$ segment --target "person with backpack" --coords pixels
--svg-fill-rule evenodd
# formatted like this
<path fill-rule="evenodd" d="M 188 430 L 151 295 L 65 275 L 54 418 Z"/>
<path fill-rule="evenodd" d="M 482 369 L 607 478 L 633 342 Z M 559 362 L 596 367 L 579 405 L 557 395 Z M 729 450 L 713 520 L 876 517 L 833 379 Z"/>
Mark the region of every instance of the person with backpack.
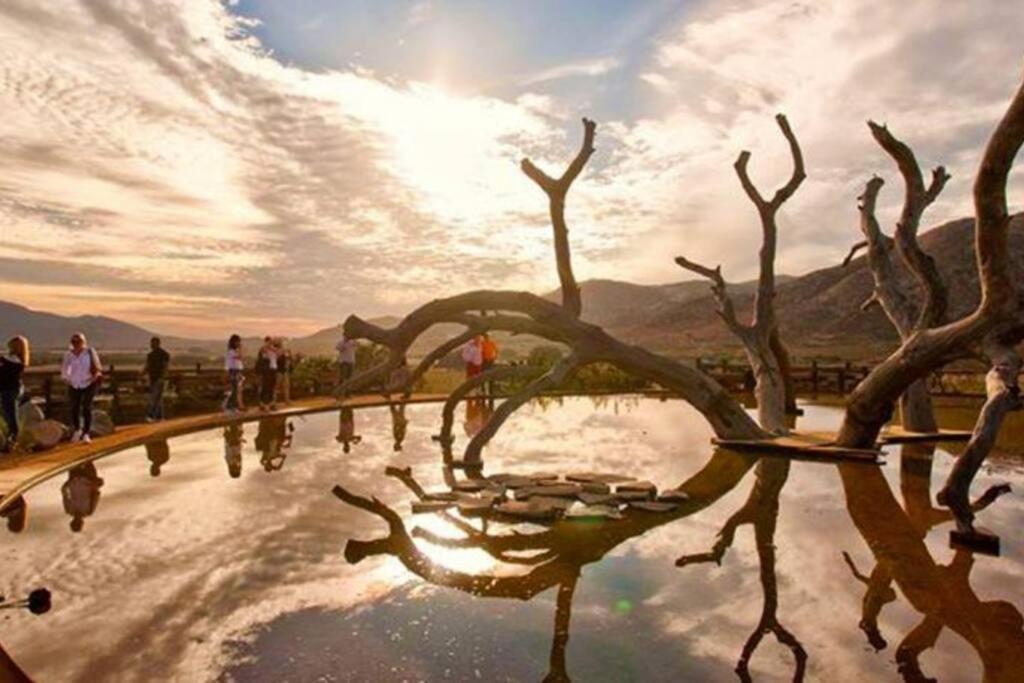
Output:
<path fill-rule="evenodd" d="M 7 354 L 0 357 L 0 404 L 4 421 L 7 426 L 7 444 L 14 444 L 19 433 L 18 403 L 23 391 L 22 382 L 22 374 L 29 364 L 30 353 L 28 340 L 22 336 L 17 336 L 10 339 L 7 344 Z"/>
<path fill-rule="evenodd" d="M 88 346 L 84 333 L 76 332 L 70 337 L 70 348 L 64 355 L 61 374 L 68 387 L 72 434 L 71 442 L 91 442 L 92 414 L 93 399 L 102 379 L 102 372 L 100 359 L 95 349 Z"/>

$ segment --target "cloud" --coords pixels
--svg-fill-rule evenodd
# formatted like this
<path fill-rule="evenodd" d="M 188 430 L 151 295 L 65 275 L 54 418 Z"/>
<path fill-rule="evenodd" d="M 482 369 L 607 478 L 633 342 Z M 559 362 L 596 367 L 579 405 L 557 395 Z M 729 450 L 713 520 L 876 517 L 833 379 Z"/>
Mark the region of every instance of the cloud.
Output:
<path fill-rule="evenodd" d="M 12 0 L 0 5 L 0 35 L 5 65 L 0 84 L 0 257 L 26 265 L 0 273 L 4 286 L 18 284 L 19 303 L 62 313 L 112 312 L 136 321 L 159 320 L 165 333 L 221 335 L 226 320 L 246 320 L 245 333 L 301 334 L 335 322 L 349 313 L 399 313 L 429 297 L 485 286 L 544 290 L 555 285 L 544 196 L 517 169 L 523 155 L 557 173 L 578 148 L 582 113 L 599 119 L 598 151 L 568 199 L 577 275 L 657 282 L 683 278 L 668 256 L 680 253 L 711 263 L 722 262 L 730 279 L 751 277 L 756 269 L 756 214 L 741 193 L 731 166 L 740 149 L 751 149 L 754 180 L 769 192 L 789 175 L 789 155 L 772 117 L 784 110 L 803 144 L 810 178 L 781 213 L 780 271 L 796 273 L 837 262 L 856 236 L 854 202 L 866 178 L 877 171 L 895 180 L 892 166 L 867 135 L 864 119 L 883 119 L 915 148 L 925 165 L 946 164 L 955 176 L 926 223 L 967 214 L 971 177 L 985 140 L 1017 82 L 1021 57 L 1015 29 L 1024 19 L 1024 6 L 988 0 L 936 10 L 935 0 L 696 2 L 676 25 L 660 26 L 657 40 L 575 60 L 531 75 L 502 97 L 377 76 L 369 69 L 312 71 L 282 63 L 251 34 L 256 23 L 217 1 L 81 0 L 54 8 Z M 598 92 L 613 71 L 615 79 L 637 83 L 636 102 L 616 104 L 611 112 L 569 80 L 583 78 Z M 67 280 L 80 273 L 80 287 L 135 293 L 113 309 L 108 297 L 69 297 Z M 194 313 L 175 321 L 158 303 L 162 293 L 194 298 Z M 881 214 L 891 223 L 899 193 L 889 184 Z M 420 23 L 433 10 L 410 5 L 408 19 Z"/>

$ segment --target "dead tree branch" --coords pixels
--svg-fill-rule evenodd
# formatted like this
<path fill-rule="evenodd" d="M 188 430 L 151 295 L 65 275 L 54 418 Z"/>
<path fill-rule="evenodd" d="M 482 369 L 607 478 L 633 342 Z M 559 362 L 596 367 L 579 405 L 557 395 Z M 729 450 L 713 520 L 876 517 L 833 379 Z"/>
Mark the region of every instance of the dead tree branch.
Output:
<path fill-rule="evenodd" d="M 562 291 L 563 305 L 572 316 L 579 317 L 582 310 L 581 294 L 571 267 L 571 252 L 568 239 L 568 230 L 565 219 L 565 202 L 567 194 L 573 182 L 580 173 L 595 150 L 594 145 L 596 123 L 589 119 L 583 118 L 584 136 L 580 150 L 561 177 L 555 179 L 548 175 L 525 157 L 521 163 L 521 170 L 546 193 L 549 199 L 549 207 L 554 236 L 557 268 Z"/>

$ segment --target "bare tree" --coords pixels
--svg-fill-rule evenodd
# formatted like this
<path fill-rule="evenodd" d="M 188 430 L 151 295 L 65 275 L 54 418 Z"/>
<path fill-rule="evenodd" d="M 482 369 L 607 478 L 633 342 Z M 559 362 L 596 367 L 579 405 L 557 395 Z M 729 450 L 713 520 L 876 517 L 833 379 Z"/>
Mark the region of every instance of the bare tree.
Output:
<path fill-rule="evenodd" d="M 408 377 L 413 382 L 432 364 L 474 333 L 497 330 L 539 337 L 568 347 L 569 355 L 518 392 L 507 398 L 468 444 L 463 459 L 478 460 L 482 449 L 513 412 L 543 391 L 556 388 L 580 368 L 595 363 L 607 363 L 680 394 L 706 417 L 717 435 L 725 439 L 760 439 L 768 436 L 725 389 L 703 371 L 617 340 L 599 327 L 580 320 L 579 290 L 570 267 L 570 249 L 564 217 L 565 194 L 592 154 L 596 124 L 585 118 L 583 146 L 562 177 L 554 180 L 527 160 L 523 162 L 523 169 L 549 196 L 556 257 L 563 293 L 562 306 L 527 292 L 480 290 L 432 301 L 413 311 L 395 327 L 387 330 L 352 315 L 344 324 L 347 337 L 368 340 L 389 349 L 386 361 L 354 376 L 338 389 L 345 394 L 379 385 L 403 364 L 410 345 L 434 324 L 457 323 L 467 330 L 431 352 Z M 464 384 L 455 393 L 464 393 L 473 387 Z M 476 315 L 476 311 L 494 311 L 494 315 Z"/>
<path fill-rule="evenodd" d="M 881 230 L 875 212 L 877 197 L 884 181 L 876 176 L 869 180 L 860 199 L 861 229 L 866 240 L 854 246 L 845 264 L 861 246 L 866 246 L 868 263 L 874 282 L 873 294 L 861 307 L 865 310 L 873 304 L 879 304 L 905 343 L 916 332 L 944 323 L 948 306 L 947 289 L 932 258 L 920 248 L 917 237 L 922 215 L 939 195 L 950 177 L 941 165 L 933 170 L 930 184 L 926 188 L 920 167 L 912 150 L 885 127 L 869 120 L 868 125 L 874 138 L 896 163 L 904 182 L 905 194 L 901 214 L 892 239 Z M 934 432 L 938 430 L 926 377 L 912 383 L 899 399 L 902 426 L 909 431 Z M 892 257 L 893 250 L 898 252 L 902 264 L 909 270 L 922 293 L 920 303 L 915 302 L 916 296 L 897 277 L 897 266 Z"/>
<path fill-rule="evenodd" d="M 789 355 L 780 337 L 774 308 L 775 286 L 775 261 L 777 249 L 778 229 L 776 218 L 779 209 L 795 192 L 806 177 L 800 146 L 785 116 L 779 113 L 776 120 L 789 145 L 793 161 L 793 172 L 787 183 L 775 192 L 770 200 L 765 200 L 750 178 L 747 169 L 750 151 L 742 151 L 734 165 L 744 191 L 757 209 L 762 229 L 762 244 L 759 256 L 760 272 L 755 296 L 753 317 L 749 324 L 740 323 L 719 266 L 712 269 L 679 256 L 675 261 L 681 267 L 711 280 L 713 292 L 719 304 L 718 313 L 728 327 L 742 342 L 756 380 L 755 392 L 760 425 L 769 432 L 780 434 L 788 432 L 786 419 L 787 402 L 792 402 L 795 409 L 789 370 Z"/>
<path fill-rule="evenodd" d="M 836 442 L 844 447 L 869 447 L 893 413 L 896 401 L 911 385 L 947 363 L 982 352 L 990 359 L 991 367 L 986 379 L 986 400 L 965 453 L 958 460 L 938 499 L 954 511 L 961 531 L 973 532 L 973 517 L 968 498 L 970 482 L 992 447 L 1006 412 L 1020 406 L 1018 379 L 1022 361 L 1014 346 L 1024 338 L 1024 307 L 1017 291 L 1007 248 L 1009 221 L 1006 192 L 1007 179 L 1017 153 L 1024 142 L 1024 86 L 1020 86 L 987 145 L 974 183 L 975 247 L 982 295 L 980 305 L 970 314 L 952 323 L 939 324 L 945 309 L 935 300 L 925 302 L 916 331 L 892 354 L 872 371 L 851 393 Z"/>

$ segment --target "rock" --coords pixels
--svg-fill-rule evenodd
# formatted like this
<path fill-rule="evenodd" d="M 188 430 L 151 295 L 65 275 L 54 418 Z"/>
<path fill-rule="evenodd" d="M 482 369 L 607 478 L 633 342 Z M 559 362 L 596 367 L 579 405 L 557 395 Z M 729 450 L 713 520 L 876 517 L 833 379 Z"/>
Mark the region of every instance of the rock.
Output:
<path fill-rule="evenodd" d="M 610 493 L 610 487 L 607 483 L 595 482 L 580 482 L 579 484 L 584 492 L 595 494 L 606 494 Z"/>
<path fill-rule="evenodd" d="M 460 500 L 457 505 L 457 509 L 461 515 L 468 517 L 482 516 L 491 510 L 494 504 L 494 499 L 479 499 L 475 500 Z"/>
<path fill-rule="evenodd" d="M 478 492 L 484 490 L 488 486 L 481 480 L 470 479 L 472 480 L 464 480 L 455 482 L 452 488 L 456 491 L 469 492 Z"/>
<path fill-rule="evenodd" d="M 553 520 L 557 518 L 559 514 L 559 509 L 552 506 L 538 506 L 534 505 L 530 502 L 518 501 L 507 501 L 496 506 L 494 509 L 500 513 L 527 520 Z"/>
<path fill-rule="evenodd" d="M 114 433 L 114 424 L 112 418 L 105 411 L 95 408 L 92 412 L 92 426 L 90 432 L 91 436 L 97 437 L 110 435 Z"/>
<path fill-rule="evenodd" d="M 532 479 L 525 477 L 511 477 L 497 482 L 509 489 L 517 489 L 535 486 L 536 482 Z"/>
<path fill-rule="evenodd" d="M 621 519 L 622 515 L 617 508 L 604 505 L 582 505 L 577 503 L 570 507 L 565 513 L 566 520 L 583 521 L 600 521 L 608 519 Z"/>
<path fill-rule="evenodd" d="M 429 492 L 424 492 L 424 501 L 434 501 L 453 502 L 457 500 L 457 495 L 454 491 L 441 490 L 443 491 Z"/>
<path fill-rule="evenodd" d="M 619 491 L 614 494 L 616 499 L 622 502 L 628 502 L 649 500 L 653 497 L 650 491 Z"/>
<path fill-rule="evenodd" d="M 628 476 L 610 473 L 581 472 L 583 473 L 572 473 L 566 476 L 566 481 L 600 483 L 611 484 L 615 483 L 636 481 L 636 478 Z"/>
<path fill-rule="evenodd" d="M 618 493 L 636 491 L 642 491 L 654 495 L 657 491 L 657 486 L 653 483 L 649 481 L 635 481 L 631 482 L 616 485 L 616 492 Z"/>
<path fill-rule="evenodd" d="M 592 493 L 584 491 L 577 495 L 578 500 L 584 504 L 589 506 L 606 505 L 611 505 L 616 504 L 618 499 L 614 495 L 608 494 L 604 494 Z"/>
<path fill-rule="evenodd" d="M 68 429 L 64 424 L 57 421 L 45 419 L 34 424 L 22 428 L 19 432 L 17 443 L 23 450 L 47 450 L 52 448 L 68 437 Z"/>
<path fill-rule="evenodd" d="M 18 411 L 18 417 L 19 423 L 22 428 L 36 424 L 45 420 L 45 416 L 42 410 L 36 405 L 30 401 L 26 401 L 19 406 Z"/>
<path fill-rule="evenodd" d="M 678 503 L 687 501 L 691 498 L 686 492 L 678 489 L 671 489 L 663 491 L 657 496 L 656 501 L 661 502 Z"/>
<path fill-rule="evenodd" d="M 642 501 L 632 501 L 628 504 L 631 509 L 635 509 L 647 512 L 660 513 L 669 512 L 675 510 L 678 506 L 673 503 Z"/>
<path fill-rule="evenodd" d="M 535 496 L 562 497 L 573 498 L 583 491 L 579 485 L 570 483 L 553 483 L 551 484 L 528 487 L 515 490 L 515 496 L 516 500 L 525 500 Z"/>
<path fill-rule="evenodd" d="M 453 506 L 454 502 L 449 501 L 431 500 L 425 500 L 421 501 L 413 501 L 411 505 L 413 514 L 435 513 L 449 508 Z"/>
<path fill-rule="evenodd" d="M 550 506 L 565 511 L 577 502 L 569 498 L 565 498 L 541 496 L 535 496 L 529 499 L 529 504 L 540 507 Z"/>

